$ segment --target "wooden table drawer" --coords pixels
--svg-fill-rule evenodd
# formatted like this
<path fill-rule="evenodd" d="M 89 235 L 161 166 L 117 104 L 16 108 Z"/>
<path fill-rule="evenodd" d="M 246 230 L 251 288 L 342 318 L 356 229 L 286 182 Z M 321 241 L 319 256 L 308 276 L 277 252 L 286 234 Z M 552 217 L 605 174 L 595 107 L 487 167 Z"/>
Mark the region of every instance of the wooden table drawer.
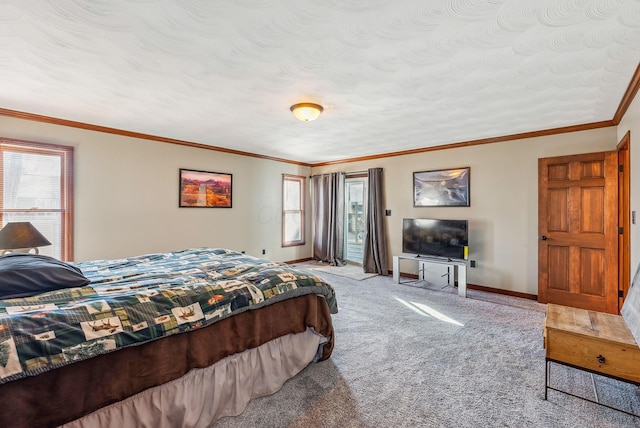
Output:
<path fill-rule="evenodd" d="M 640 349 L 636 346 L 623 343 L 609 341 L 600 337 L 593 337 L 587 334 L 580 334 L 551 328 L 547 328 L 545 341 L 547 358 L 577 366 L 608 375 L 640 383 Z"/>
<path fill-rule="evenodd" d="M 625 322 L 621 316 L 576 308 L 549 304 L 547 308 L 545 323 L 545 346 L 547 358 L 604 374 L 635 382 L 640 382 L 640 350 Z"/>

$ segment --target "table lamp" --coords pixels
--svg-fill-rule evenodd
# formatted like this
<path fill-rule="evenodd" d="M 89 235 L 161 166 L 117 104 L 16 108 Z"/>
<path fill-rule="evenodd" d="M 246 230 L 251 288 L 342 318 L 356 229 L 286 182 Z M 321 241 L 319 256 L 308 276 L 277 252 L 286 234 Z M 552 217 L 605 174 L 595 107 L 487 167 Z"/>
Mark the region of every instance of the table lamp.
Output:
<path fill-rule="evenodd" d="M 8 222 L 0 231 L 0 255 L 10 252 L 28 252 L 33 248 L 36 254 L 40 254 L 37 247 L 51 245 L 51 242 L 46 238 L 29 222 Z"/>

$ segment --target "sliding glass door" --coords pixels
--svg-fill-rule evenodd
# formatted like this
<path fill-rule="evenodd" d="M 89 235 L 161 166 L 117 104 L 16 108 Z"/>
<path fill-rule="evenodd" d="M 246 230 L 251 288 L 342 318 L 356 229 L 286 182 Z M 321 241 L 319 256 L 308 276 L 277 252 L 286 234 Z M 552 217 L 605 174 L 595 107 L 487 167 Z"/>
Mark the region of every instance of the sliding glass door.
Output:
<path fill-rule="evenodd" d="M 367 176 L 365 174 L 351 177 L 347 176 L 345 180 L 345 207 L 344 232 L 345 240 L 344 244 L 345 252 L 345 260 L 350 263 L 362 265 L 363 261 L 363 248 L 365 229 L 366 201 L 367 187 Z"/>

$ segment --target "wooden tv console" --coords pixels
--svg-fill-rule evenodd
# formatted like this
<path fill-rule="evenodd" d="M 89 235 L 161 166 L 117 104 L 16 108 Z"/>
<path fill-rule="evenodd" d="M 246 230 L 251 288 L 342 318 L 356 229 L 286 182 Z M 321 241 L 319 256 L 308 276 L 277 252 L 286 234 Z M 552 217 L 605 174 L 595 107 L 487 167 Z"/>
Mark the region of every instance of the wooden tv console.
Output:
<path fill-rule="evenodd" d="M 544 347 L 546 351 L 545 400 L 549 389 L 557 391 L 611 408 L 635 416 L 640 416 L 605 404 L 572 394 L 550 386 L 550 364 L 554 362 L 637 385 L 640 386 L 640 349 L 625 322 L 623 316 L 552 304 L 548 303 L 544 329 Z"/>

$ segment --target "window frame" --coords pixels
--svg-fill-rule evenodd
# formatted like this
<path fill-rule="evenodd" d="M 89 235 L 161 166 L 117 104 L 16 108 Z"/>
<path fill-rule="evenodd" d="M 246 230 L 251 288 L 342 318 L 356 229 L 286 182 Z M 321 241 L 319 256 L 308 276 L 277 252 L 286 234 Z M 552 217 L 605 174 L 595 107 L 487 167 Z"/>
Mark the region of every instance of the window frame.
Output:
<path fill-rule="evenodd" d="M 61 242 L 61 261 L 73 261 L 73 183 L 73 163 L 74 147 L 54 144 L 4 138 L 0 138 L 0 226 L 3 225 L 4 213 L 19 213 L 28 212 L 32 213 L 43 212 L 60 212 L 61 233 L 59 238 Z M 61 164 L 61 194 L 61 209 L 39 209 L 35 208 L 23 209 L 4 209 L 3 202 L 4 185 L 3 181 L 4 171 L 4 155 L 5 151 L 32 154 L 39 154 L 51 156 L 59 156 Z"/>
<path fill-rule="evenodd" d="M 282 247 L 300 246 L 306 244 L 305 233 L 305 199 L 306 195 L 305 193 L 306 177 L 302 176 L 286 174 L 282 174 Z M 285 209 L 285 189 L 288 182 L 298 182 L 300 187 L 300 205 L 299 209 L 293 210 L 289 209 Z M 287 241 L 286 238 L 285 228 L 286 220 L 286 215 L 292 213 L 300 213 L 300 232 L 301 240 Z"/>

